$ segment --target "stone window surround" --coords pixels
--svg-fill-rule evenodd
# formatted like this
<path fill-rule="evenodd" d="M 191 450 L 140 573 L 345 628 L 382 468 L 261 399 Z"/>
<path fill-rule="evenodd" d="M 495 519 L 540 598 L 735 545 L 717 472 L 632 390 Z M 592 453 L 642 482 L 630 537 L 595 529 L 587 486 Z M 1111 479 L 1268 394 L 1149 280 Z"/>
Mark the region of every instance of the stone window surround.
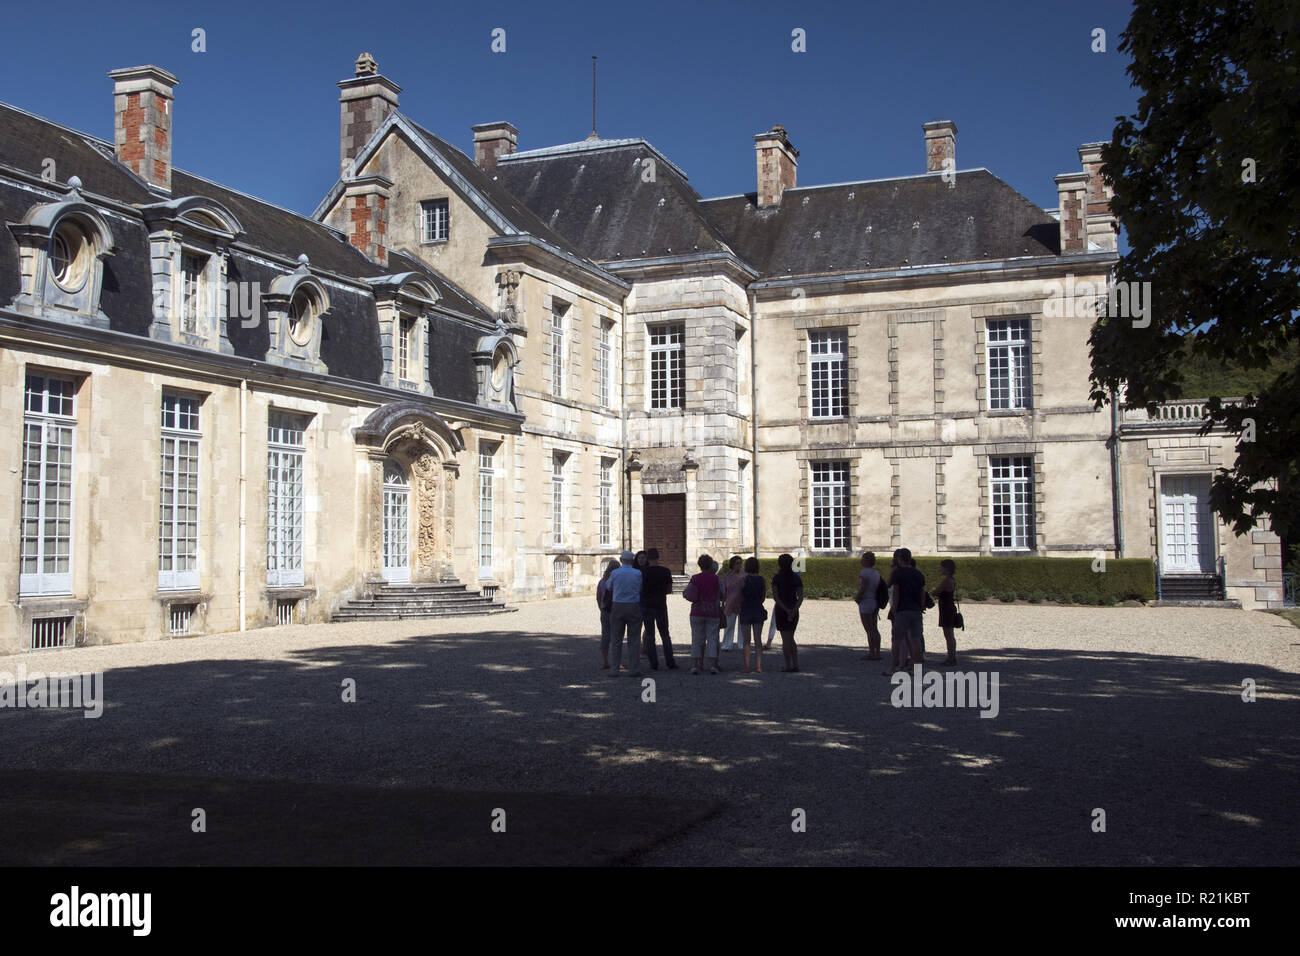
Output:
<path fill-rule="evenodd" d="M 859 325 L 851 314 L 823 316 L 795 316 L 794 323 L 796 338 L 797 383 L 799 420 L 800 424 L 838 423 L 852 420 L 854 411 L 858 406 L 858 395 L 857 340 Z M 812 418 L 809 374 L 809 330 L 843 330 L 846 335 L 846 365 L 847 385 L 846 416 Z"/>
<path fill-rule="evenodd" d="M 857 521 L 862 512 L 860 470 L 861 450 L 854 448 L 808 448 L 796 450 L 796 458 L 799 467 L 800 549 L 810 555 L 825 556 L 850 555 L 854 553 Z M 815 549 L 811 548 L 812 534 L 812 470 L 811 463 L 815 461 L 846 462 L 848 466 L 848 541 L 845 549 Z M 806 344 L 806 333 L 803 338 Z"/>
<path fill-rule="evenodd" d="M 1043 555 L 1046 550 L 1045 471 L 1044 464 L 1046 443 L 1041 441 L 979 443 L 970 447 L 977 461 L 979 469 L 980 521 L 980 539 L 979 554 L 988 556 Z M 990 469 L 990 457 L 1030 457 L 1033 463 L 1034 547 L 1027 550 L 992 548 L 992 523 Z"/>
<path fill-rule="evenodd" d="M 1012 416 L 1036 413 L 1043 408 L 1044 395 L 1043 344 L 1042 339 L 1043 303 L 1041 299 L 1026 299 L 1015 302 L 976 305 L 971 307 L 971 315 L 975 325 L 975 372 L 978 408 L 980 413 L 995 416 Z M 987 319 L 1028 319 L 1030 330 L 1031 406 L 1027 409 L 990 409 L 988 398 L 987 335 Z"/>

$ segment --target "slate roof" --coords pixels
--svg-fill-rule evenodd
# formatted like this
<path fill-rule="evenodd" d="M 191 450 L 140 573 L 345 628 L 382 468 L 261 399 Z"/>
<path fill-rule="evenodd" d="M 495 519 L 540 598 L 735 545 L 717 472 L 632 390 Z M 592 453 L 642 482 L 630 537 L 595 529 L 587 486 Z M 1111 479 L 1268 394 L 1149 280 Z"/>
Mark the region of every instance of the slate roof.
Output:
<path fill-rule="evenodd" d="M 496 171 L 498 180 L 550 226 L 563 235 L 591 259 L 601 262 L 703 252 L 729 252 L 725 236 L 701 211 L 700 198 L 681 171 L 644 139 L 591 141 L 501 156 Z M 647 161 L 653 162 L 654 180 L 647 181 Z"/>
<path fill-rule="evenodd" d="M 737 253 L 764 276 L 808 275 L 1041 256 L 1059 255 L 1059 225 L 1051 216 L 985 169 L 958 172 L 952 188 L 937 174 L 785 190 L 779 206 L 760 209 L 753 194 L 702 201 L 704 211 L 733 242 Z"/>
<path fill-rule="evenodd" d="M 379 267 L 327 225 L 185 171 L 173 169 L 171 197 L 202 196 L 220 203 L 236 217 L 244 231 L 238 241 L 262 253 L 295 263 L 304 252 L 313 267 L 359 283 L 355 286 L 332 284 L 320 355 L 332 376 L 378 384 L 383 370 L 376 306 L 365 279 L 408 271 L 420 273 L 438 290 L 441 308 L 487 323 L 495 321 L 489 310 L 458 286 L 411 257 L 394 253 L 387 268 Z M 53 159 L 58 184 L 49 190 L 61 199 L 67 178 L 76 174 L 82 180 L 82 191 L 93 202 L 96 196 L 136 206 L 164 201 L 166 196 L 152 190 L 114 157 L 112 145 L 0 102 L 0 163 L 40 177 L 45 157 Z M 100 307 L 115 331 L 147 336 L 152 317 L 152 277 L 148 231 L 140 214 L 111 216 L 115 253 L 105 259 Z M 431 325 L 430 380 L 439 396 L 472 403 L 477 399 L 470 352 L 483 330 L 458 319 L 438 315 Z M 292 271 L 293 266 L 268 264 L 233 248 L 228 260 L 228 281 L 257 283 L 265 292 L 275 279 Z M 53 201 L 40 186 L 0 184 L 0 222 L 19 222 L 33 205 Z M 18 246 L 11 232 L 0 224 L 0 308 L 8 305 L 20 291 Z M 246 328 L 239 321 L 228 322 L 228 338 L 236 355 L 264 361 L 269 345 L 267 324 L 261 321 Z"/>

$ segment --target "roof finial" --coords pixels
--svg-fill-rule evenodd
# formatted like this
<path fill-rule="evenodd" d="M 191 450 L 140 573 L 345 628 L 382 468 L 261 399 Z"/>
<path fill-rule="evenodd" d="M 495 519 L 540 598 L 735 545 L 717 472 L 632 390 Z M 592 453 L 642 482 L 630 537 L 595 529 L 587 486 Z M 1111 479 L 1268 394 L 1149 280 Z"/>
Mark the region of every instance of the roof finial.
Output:
<path fill-rule="evenodd" d="M 355 75 L 359 77 L 369 75 L 376 75 L 378 72 L 377 62 L 373 56 L 368 52 L 362 52 L 356 61 L 355 66 Z"/>

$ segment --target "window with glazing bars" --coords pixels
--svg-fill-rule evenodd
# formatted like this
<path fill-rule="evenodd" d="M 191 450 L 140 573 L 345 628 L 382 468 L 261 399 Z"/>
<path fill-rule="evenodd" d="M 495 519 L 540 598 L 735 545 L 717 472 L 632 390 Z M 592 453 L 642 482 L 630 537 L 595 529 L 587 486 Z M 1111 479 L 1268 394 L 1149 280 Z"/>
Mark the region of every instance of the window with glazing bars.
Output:
<path fill-rule="evenodd" d="M 848 413 L 847 368 L 847 334 L 845 330 L 815 330 L 809 332 L 809 357 L 811 392 L 811 418 L 842 417 Z"/>
<path fill-rule="evenodd" d="M 71 380 L 29 372 L 25 379 L 21 517 L 19 594 L 66 593 L 71 592 L 73 457 L 75 430 L 75 383 Z"/>
<path fill-rule="evenodd" d="M 273 411 L 268 420 L 267 521 L 267 581 L 269 586 L 301 586 L 304 582 L 304 474 L 306 417 Z"/>
<path fill-rule="evenodd" d="M 182 331 L 196 334 L 199 330 L 199 322 L 206 310 L 204 274 L 206 266 L 206 257 L 185 252 L 182 256 Z"/>
<path fill-rule="evenodd" d="M 478 561 L 480 577 L 493 577 L 494 489 L 495 472 L 494 463 L 495 444 L 480 441 L 479 450 L 479 471 Z"/>
<path fill-rule="evenodd" d="M 558 546 L 563 544 L 565 527 L 564 514 L 564 474 L 567 455 L 559 452 L 553 454 L 552 479 L 552 529 L 553 543 Z"/>
<path fill-rule="evenodd" d="M 424 242 L 435 242 L 448 240 L 449 234 L 449 203 L 447 199 L 436 199 L 422 203 L 422 233 Z"/>
<path fill-rule="evenodd" d="M 991 492 L 993 549 L 1025 550 L 1032 549 L 1034 545 L 1034 513 L 1033 460 L 1028 457 L 994 457 L 989 459 Z"/>
<path fill-rule="evenodd" d="M 1027 409 L 1031 407 L 1031 352 L 1029 319 L 988 319 L 986 329 L 987 373 L 988 379 L 988 404 L 990 409 Z"/>
<path fill-rule="evenodd" d="M 199 485 L 199 398 L 165 393 L 162 397 L 159 541 L 159 587 L 163 589 L 189 589 L 198 587 Z"/>
<path fill-rule="evenodd" d="M 650 345 L 650 405 L 652 409 L 680 409 L 684 407 L 684 324 L 652 326 L 649 331 Z"/>
<path fill-rule="evenodd" d="M 600 468 L 599 503 L 599 521 L 600 541 L 602 545 L 613 544 L 613 496 L 614 492 L 613 481 L 614 463 L 613 459 L 602 458 Z"/>
<path fill-rule="evenodd" d="M 608 410 L 610 404 L 611 394 L 612 353 L 610 336 L 612 323 L 607 320 L 601 320 L 598 332 L 595 361 L 595 367 L 598 402 L 602 409 Z"/>
<path fill-rule="evenodd" d="M 812 545 L 814 549 L 847 549 L 849 545 L 849 467 L 847 462 L 812 462 Z"/>
<path fill-rule="evenodd" d="M 568 309 L 568 305 L 557 305 L 552 309 L 551 322 L 551 394 L 556 397 L 562 397 L 564 393 L 564 378 L 566 369 L 565 354 L 565 313 Z"/>

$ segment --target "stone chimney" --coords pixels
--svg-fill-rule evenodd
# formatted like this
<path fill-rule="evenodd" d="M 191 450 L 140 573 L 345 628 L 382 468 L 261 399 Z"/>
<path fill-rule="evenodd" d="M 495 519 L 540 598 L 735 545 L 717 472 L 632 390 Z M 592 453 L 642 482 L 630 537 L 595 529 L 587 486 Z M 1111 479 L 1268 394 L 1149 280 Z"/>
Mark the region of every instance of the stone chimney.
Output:
<path fill-rule="evenodd" d="M 779 123 L 766 133 L 757 134 L 754 138 L 757 157 L 757 200 L 760 207 L 779 205 L 784 190 L 796 187 L 797 151 L 790 142 L 784 128 Z"/>
<path fill-rule="evenodd" d="M 341 167 L 344 171 L 376 129 L 398 107 L 398 98 L 401 88 L 378 73 L 377 61 L 368 53 L 362 53 L 356 61 L 354 77 L 337 83 L 340 88 L 341 120 L 340 153 Z"/>
<path fill-rule="evenodd" d="M 955 138 L 957 131 L 956 124 L 950 121 L 942 120 L 923 124 L 926 159 L 926 173 L 943 172 L 945 168 L 945 160 L 950 160 L 949 169 L 956 170 L 955 155 Z"/>
<path fill-rule="evenodd" d="M 349 242 L 363 252 L 367 257 L 381 266 L 386 267 L 388 252 L 387 242 L 388 202 L 391 197 L 392 181 L 380 175 L 374 174 L 349 179 L 345 182 L 344 205 Z"/>
<path fill-rule="evenodd" d="M 116 157 L 150 185 L 170 192 L 172 171 L 172 105 L 177 77 L 156 66 L 139 66 L 114 70 L 108 74 L 114 81 L 114 138 Z"/>
<path fill-rule="evenodd" d="M 1086 227 L 1085 233 L 1086 239 L 1096 244 L 1100 249 L 1112 251 L 1117 249 L 1118 223 L 1110 208 L 1113 190 L 1106 185 L 1101 173 L 1102 165 L 1101 150 L 1105 143 L 1087 143 L 1078 148 L 1083 171 L 1087 177 L 1085 217 Z"/>
<path fill-rule="evenodd" d="M 498 157 L 512 154 L 516 151 L 518 132 L 509 122 L 496 122 L 472 126 L 475 162 L 483 170 L 490 173 L 496 168 Z"/>
<path fill-rule="evenodd" d="M 1058 175 L 1055 179 L 1058 188 L 1059 210 L 1060 250 L 1062 255 L 1087 252 L 1087 240 L 1085 220 L 1085 206 L 1087 190 L 1088 174 L 1084 172 L 1078 172 Z"/>

